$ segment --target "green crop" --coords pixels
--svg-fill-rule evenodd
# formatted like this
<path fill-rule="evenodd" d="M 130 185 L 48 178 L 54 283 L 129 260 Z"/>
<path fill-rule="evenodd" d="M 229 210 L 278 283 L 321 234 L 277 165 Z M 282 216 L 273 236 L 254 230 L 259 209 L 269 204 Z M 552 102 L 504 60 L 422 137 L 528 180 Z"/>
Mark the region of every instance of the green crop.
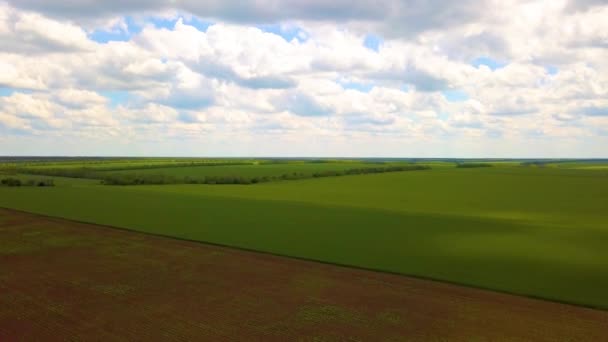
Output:
<path fill-rule="evenodd" d="M 111 187 L 91 184 L 86 182 L 49 188 L 0 188 L 0 206 L 180 238 L 214 243 L 328 262 L 431 278 L 514 293 L 604 308 L 608 308 L 608 248 L 608 173 L 602 169 L 575 169 L 504 166 L 497 165 L 487 168 L 445 168 L 416 172 L 401 172 L 324 178 L 259 184 L 255 186 L 172 185 Z"/>

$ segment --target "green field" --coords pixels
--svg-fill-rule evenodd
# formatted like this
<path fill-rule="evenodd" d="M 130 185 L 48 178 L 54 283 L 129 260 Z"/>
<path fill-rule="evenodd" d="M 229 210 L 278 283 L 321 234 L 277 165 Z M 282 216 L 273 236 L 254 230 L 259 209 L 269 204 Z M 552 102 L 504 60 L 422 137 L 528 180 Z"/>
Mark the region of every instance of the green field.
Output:
<path fill-rule="evenodd" d="M 130 160 L 112 159 L 77 161 L 31 161 L 19 163 L 0 163 L 0 173 L 25 174 L 91 179 L 97 179 L 108 185 L 176 184 L 247 184 L 283 180 L 288 180 L 368 173 L 393 172 L 408 169 L 431 168 L 426 164 L 416 164 L 405 161 L 362 161 L 341 159 L 337 160 L 267 160 L 233 159 L 155 159 L 142 158 Z M 455 163 L 430 163 L 434 167 L 454 167 Z"/>
<path fill-rule="evenodd" d="M 608 309 L 608 248 L 608 172 L 603 169 L 573 169 L 549 167 L 526 167 L 505 163 L 483 168 L 465 168 L 441 167 L 416 172 L 399 172 L 264 183 L 253 185 L 202 185 L 106 186 L 79 180 L 60 182 L 53 188 L 0 188 L 0 206 L 181 238 L 227 245 L 279 254 L 418 276 Z M 186 167 L 142 170 L 187 175 L 193 172 L 267 172 L 278 165 L 249 165 L 242 166 Z M 327 164 L 293 163 L 278 166 L 302 172 Z"/>
<path fill-rule="evenodd" d="M 190 158 L 141 158 L 137 159 L 106 159 L 96 160 L 44 161 L 34 161 L 18 163 L 3 163 L 4 166 L 21 167 L 36 169 L 72 169 L 85 168 L 93 170 L 136 169 L 150 167 L 160 167 L 198 165 L 235 164 L 250 163 L 254 163 L 254 160 L 246 159 L 212 159 Z"/>
<path fill-rule="evenodd" d="M 338 162 L 316 163 L 292 162 L 290 163 L 280 163 L 237 165 L 203 166 L 181 167 L 174 167 L 126 170 L 105 171 L 101 174 L 124 174 L 147 175 L 156 175 L 161 174 L 180 178 L 187 177 L 224 176 L 258 177 L 267 176 L 280 176 L 284 174 L 298 174 L 311 175 L 316 172 L 333 171 L 343 171 L 358 168 L 368 168 L 381 166 L 402 165 L 405 163 L 390 163 L 380 164 L 356 162 Z"/>

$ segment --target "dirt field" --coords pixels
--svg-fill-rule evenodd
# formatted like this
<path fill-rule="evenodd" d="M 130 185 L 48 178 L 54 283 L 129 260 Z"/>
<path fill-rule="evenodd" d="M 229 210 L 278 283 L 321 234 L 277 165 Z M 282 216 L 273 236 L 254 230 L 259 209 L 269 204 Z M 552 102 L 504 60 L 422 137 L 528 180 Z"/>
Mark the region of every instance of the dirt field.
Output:
<path fill-rule="evenodd" d="M 608 341 L 608 312 L 600 311 L 393 275 L 346 268 L 146 235 L 102 227 L 37 216 L 0 209 L 0 341 L 71 340 L 114 340 L 309 341 L 445 341 Z"/>

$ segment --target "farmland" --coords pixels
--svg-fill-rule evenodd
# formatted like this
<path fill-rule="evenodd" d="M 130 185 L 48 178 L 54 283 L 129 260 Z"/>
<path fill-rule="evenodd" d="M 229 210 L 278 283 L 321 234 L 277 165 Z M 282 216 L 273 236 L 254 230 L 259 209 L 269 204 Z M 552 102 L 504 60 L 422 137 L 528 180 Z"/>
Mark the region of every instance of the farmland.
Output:
<path fill-rule="evenodd" d="M 288 160 L 208 159 L 150 159 L 116 160 L 106 160 L 84 161 L 80 164 L 73 161 L 62 162 L 58 161 L 8 163 L 0 164 L 0 172 L 29 174 L 89 179 L 99 179 L 103 184 L 118 185 L 166 184 L 248 184 L 281 180 L 288 180 L 346 175 L 430 169 L 428 165 L 403 162 L 385 162 L 342 160 Z"/>
<path fill-rule="evenodd" d="M 248 176 L 252 177 L 273 176 L 279 176 L 283 174 L 291 174 L 295 173 L 310 174 L 317 172 L 332 171 L 344 171 L 350 169 L 372 167 L 378 166 L 379 164 L 355 162 L 338 162 L 316 163 L 291 162 L 293 163 L 275 164 L 271 163 L 265 164 L 221 165 L 223 166 L 203 167 L 199 166 L 178 168 L 172 167 L 155 169 L 133 170 L 120 170 L 105 172 L 112 174 L 162 174 L 180 177 L 193 177 L 216 176 Z M 399 165 L 399 163 L 391 163 L 394 165 Z M 391 164 L 382 164 L 383 166 Z"/>
<path fill-rule="evenodd" d="M 252 185 L 169 185 L 109 186 L 86 180 L 65 178 L 52 188 L 0 188 L 0 206 L 160 235 L 266 252 L 281 255 L 408 275 L 599 308 L 608 309 L 608 273 L 604 271 L 608 260 L 608 252 L 605 247 L 608 240 L 608 172 L 602 168 L 583 169 L 547 166 L 521 166 L 516 162 L 492 163 L 492 167 L 457 168 L 454 163 L 439 162 L 428 170 L 355 175 L 269 182 Z M 207 172 L 230 172 L 235 175 L 292 172 L 310 172 L 320 168 L 361 167 L 356 161 L 319 163 L 290 161 L 285 163 L 212 166 L 188 166 L 141 169 L 136 171 L 193 176 Z M 136 172 L 130 169 L 102 172 Z"/>
<path fill-rule="evenodd" d="M 388 274 L 335 266 L 160 237 L 0 209 L 0 294 L 0 340 L 87 340 L 93 337 L 104 340 L 151 340 L 162 339 L 185 340 L 262 340 L 266 341 L 315 340 L 433 341 L 437 340 L 466 341 L 476 340 L 597 341 L 604 338 L 608 317 L 607 312 Z"/>

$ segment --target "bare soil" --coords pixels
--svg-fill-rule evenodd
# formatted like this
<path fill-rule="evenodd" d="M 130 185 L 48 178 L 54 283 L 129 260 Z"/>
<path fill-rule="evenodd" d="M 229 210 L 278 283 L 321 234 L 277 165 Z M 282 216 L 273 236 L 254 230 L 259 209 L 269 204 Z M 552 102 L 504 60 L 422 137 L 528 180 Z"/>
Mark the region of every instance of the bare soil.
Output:
<path fill-rule="evenodd" d="M 0 209 L 0 341 L 98 340 L 102 341 L 163 340 L 257 341 L 526 341 L 608 341 L 608 312 L 389 274 L 348 268 L 154 236 Z"/>

